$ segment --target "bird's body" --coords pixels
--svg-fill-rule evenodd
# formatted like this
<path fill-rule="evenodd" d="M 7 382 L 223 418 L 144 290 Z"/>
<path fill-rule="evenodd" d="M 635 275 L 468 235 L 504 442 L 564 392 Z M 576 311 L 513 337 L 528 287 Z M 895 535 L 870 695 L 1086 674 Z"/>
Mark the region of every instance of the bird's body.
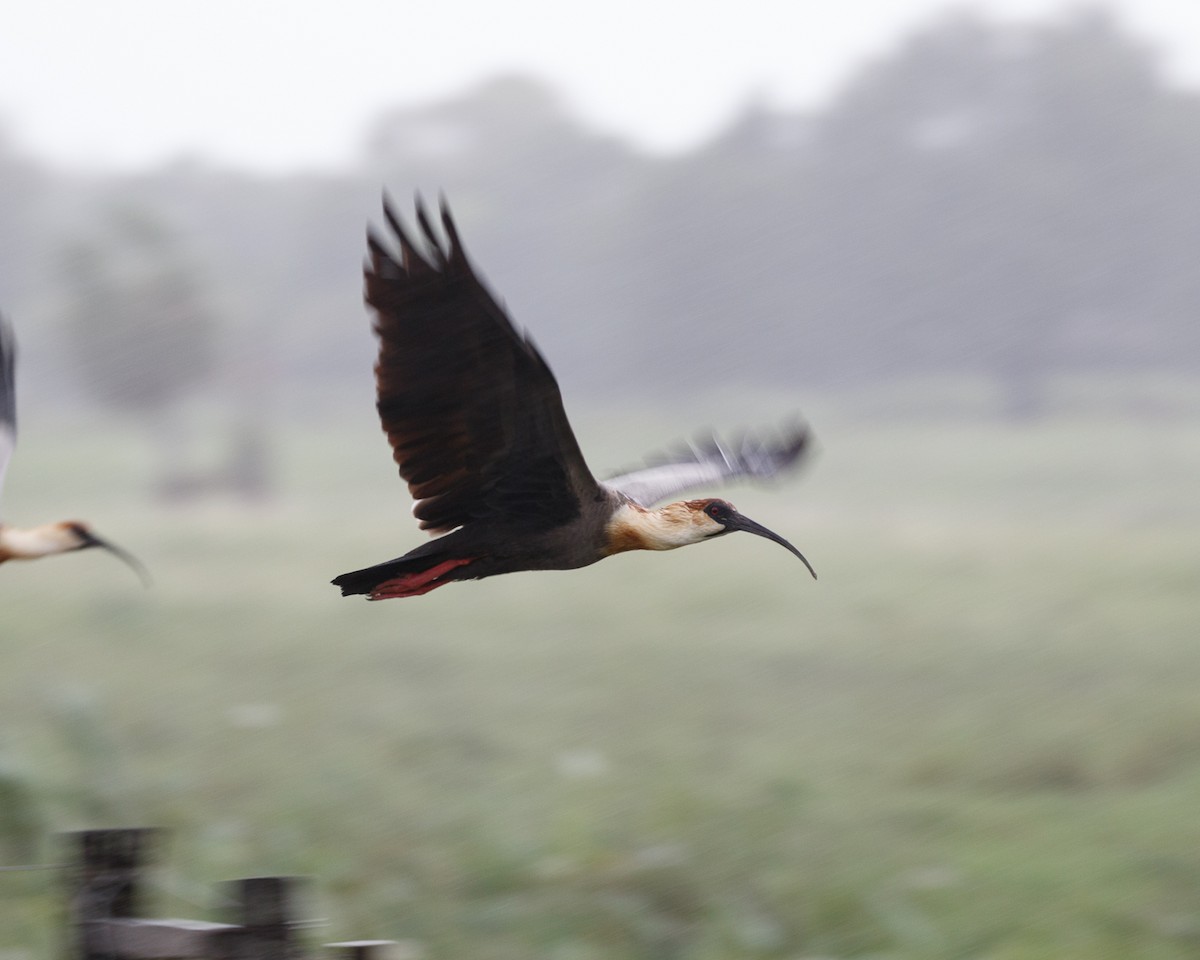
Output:
<path fill-rule="evenodd" d="M 774 443 L 748 437 L 731 446 L 713 438 L 657 464 L 601 482 L 593 477 L 574 438 L 554 375 L 528 337 L 519 332 L 471 268 L 445 204 L 440 214 L 448 243 L 441 243 L 419 203 L 416 216 L 427 248 L 421 254 L 386 202 L 384 212 L 400 249 L 398 260 L 373 233 L 368 236 L 371 258 L 366 270 L 366 301 L 375 311 L 380 350 L 376 367 L 377 408 L 403 479 L 408 482 L 420 528 L 441 535 L 399 558 L 339 576 L 333 581 L 345 595 L 362 594 L 373 600 L 421 595 L 447 583 L 525 570 L 575 569 L 629 549 L 668 550 L 742 530 L 773 539 L 807 562 L 791 544 L 717 499 L 679 501 L 656 508 L 656 502 L 699 484 L 768 477 L 796 463 L 806 447 L 807 431 L 797 424 Z"/>
<path fill-rule="evenodd" d="M 94 534 L 85 522 L 74 520 L 54 522 L 30 528 L 18 528 L 0 521 L 0 563 L 12 560 L 31 560 L 62 553 L 97 547 L 109 551 L 132 567 L 145 582 L 148 578 L 142 565 L 127 552 Z M 15 337 L 9 324 L 0 316 L 0 493 L 3 488 L 4 477 L 15 447 L 16 435 L 15 372 Z"/>

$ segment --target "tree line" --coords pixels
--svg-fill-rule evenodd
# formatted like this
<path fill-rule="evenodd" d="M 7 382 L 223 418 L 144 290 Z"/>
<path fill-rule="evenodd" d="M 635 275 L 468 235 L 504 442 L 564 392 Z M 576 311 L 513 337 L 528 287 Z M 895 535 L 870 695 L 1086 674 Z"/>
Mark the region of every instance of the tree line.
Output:
<path fill-rule="evenodd" d="M 717 137 L 682 155 L 654 157 L 584 126 L 545 84 L 525 76 L 504 76 L 441 102 L 392 110 L 375 121 L 352 169 L 270 177 L 185 158 L 139 174 L 70 173 L 29 158 L 12 141 L 0 143 L 0 297 L 24 328 L 73 357 L 75 375 L 92 398 L 131 409 L 160 408 L 186 390 L 273 382 L 320 393 L 361 382 L 373 350 L 360 297 L 365 222 L 379 217 L 380 188 L 392 189 L 402 210 L 414 189 L 449 198 L 470 253 L 578 396 L 609 391 L 685 393 L 706 385 L 855 386 L 908 376 L 969 375 L 993 378 L 1013 414 L 1037 412 L 1048 379 L 1067 372 L 1146 371 L 1194 376 L 1200 366 L 1200 273 L 1194 264 L 1200 237 L 1200 96 L 1167 83 L 1158 56 L 1103 10 L 1086 10 L 1052 21 L 1016 25 L 961 11 L 936 19 L 860 70 L 819 112 L 786 111 L 752 98 Z"/>

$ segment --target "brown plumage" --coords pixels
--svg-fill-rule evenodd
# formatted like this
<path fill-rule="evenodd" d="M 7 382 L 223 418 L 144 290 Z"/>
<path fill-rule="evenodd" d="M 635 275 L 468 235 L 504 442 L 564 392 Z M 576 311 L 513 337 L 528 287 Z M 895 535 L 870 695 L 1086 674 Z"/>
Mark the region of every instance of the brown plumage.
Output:
<path fill-rule="evenodd" d="M 345 595 L 364 594 L 372 599 L 420 595 L 454 580 L 475 579 L 522 570 L 573 569 L 629 549 L 668 549 L 742 529 L 774 540 L 804 559 L 791 545 L 719 500 L 692 500 L 652 509 L 653 502 L 699 483 L 768 476 L 799 461 L 808 433 L 798 424 L 773 445 L 751 437 L 732 447 L 714 439 L 662 463 L 600 483 L 593 477 L 574 437 L 555 378 L 531 340 L 517 329 L 471 267 L 445 202 L 441 206 L 442 241 L 418 200 L 416 219 L 424 242 L 420 250 L 385 199 L 384 213 L 399 251 L 398 257 L 374 232 L 368 232 L 369 262 L 365 270 L 365 299 L 375 313 L 374 329 L 378 337 L 377 409 L 400 473 L 415 501 L 413 512 L 423 530 L 443 535 L 394 560 L 341 575 L 333 581 Z"/>

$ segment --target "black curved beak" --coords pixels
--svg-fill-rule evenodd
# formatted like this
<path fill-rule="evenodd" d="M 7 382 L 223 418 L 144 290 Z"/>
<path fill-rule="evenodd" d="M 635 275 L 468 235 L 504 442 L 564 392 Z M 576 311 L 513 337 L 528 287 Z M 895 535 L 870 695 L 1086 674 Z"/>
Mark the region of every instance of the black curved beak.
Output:
<path fill-rule="evenodd" d="M 809 562 L 798 549 L 782 537 L 767 528 L 743 515 L 735 512 L 730 518 L 723 523 L 727 531 L 742 531 L 754 534 L 773 541 L 783 546 L 802 561 L 814 579 L 818 579 L 815 571 Z"/>
<path fill-rule="evenodd" d="M 145 587 L 150 587 L 152 583 L 148 570 L 136 557 L 116 545 L 97 536 L 89 531 L 81 533 L 82 543 L 78 549 L 99 548 L 111 553 L 135 571 Z"/>

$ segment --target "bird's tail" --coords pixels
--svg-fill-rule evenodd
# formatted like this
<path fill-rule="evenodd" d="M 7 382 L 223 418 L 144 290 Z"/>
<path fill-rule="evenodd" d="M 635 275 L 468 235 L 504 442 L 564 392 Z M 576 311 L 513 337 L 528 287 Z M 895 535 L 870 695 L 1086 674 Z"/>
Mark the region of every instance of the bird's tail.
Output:
<path fill-rule="evenodd" d="M 456 579 L 467 579 L 464 575 L 454 573 L 457 569 L 473 562 L 473 558 L 451 558 L 435 556 L 407 556 L 340 575 L 331 582 L 340 588 L 343 596 L 366 595 L 370 601 L 401 597 L 419 596 Z"/>

